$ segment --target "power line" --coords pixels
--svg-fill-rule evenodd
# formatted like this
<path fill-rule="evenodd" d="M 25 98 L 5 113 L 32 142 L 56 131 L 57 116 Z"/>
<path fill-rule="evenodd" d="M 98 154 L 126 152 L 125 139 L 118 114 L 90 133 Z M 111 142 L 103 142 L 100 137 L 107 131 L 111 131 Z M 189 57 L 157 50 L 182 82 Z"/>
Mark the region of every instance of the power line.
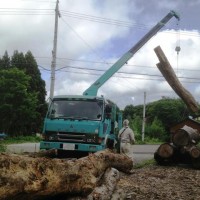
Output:
<path fill-rule="evenodd" d="M 61 10 L 62 14 L 62 16 L 69 17 L 81 20 L 85 20 L 93 22 L 101 23 L 111 25 L 120 26 L 130 28 L 136 27 L 137 28 L 146 30 L 150 28 L 151 27 L 144 24 L 136 23 L 125 21 L 108 18 L 104 18 L 92 15 L 85 14 L 81 13 L 72 12 L 63 10 Z M 0 15 L 54 15 L 54 9 L 38 9 L 18 8 L 0 8 Z M 194 37 L 200 37 L 200 35 L 197 33 L 188 33 L 184 31 L 182 33 L 180 30 L 180 35 L 184 35 Z M 166 33 L 174 34 L 176 34 L 169 31 L 164 32 Z"/>
<path fill-rule="evenodd" d="M 142 29 L 148 29 L 151 27 L 143 24 L 142 24 L 130 22 L 119 20 L 108 18 L 104 18 L 96 16 L 90 15 L 79 13 L 74 12 L 66 11 L 61 10 L 63 16 L 85 20 L 95 22 L 107 24 L 110 24 L 119 26 L 130 27 L 128 28 L 134 27 L 136 26 L 141 28 Z"/>
<path fill-rule="evenodd" d="M 20 8 L 0 8 L 0 15 L 54 15 L 54 9 L 36 9 Z"/>
<path fill-rule="evenodd" d="M 86 46 L 90 47 L 88 48 L 90 49 L 98 56 L 100 60 L 104 60 L 98 55 L 97 51 L 95 51 L 95 50 L 92 46 L 91 48 L 91 44 L 90 46 L 86 41 L 86 40 L 83 39 L 70 25 L 62 18 L 61 18 L 66 25 L 73 31 L 73 34 L 74 32 L 76 36 L 83 41 L 86 45 Z"/>
<path fill-rule="evenodd" d="M 111 62 L 105 62 L 101 61 L 87 60 L 77 59 L 67 58 L 57 57 L 58 60 L 68 60 L 74 62 L 92 63 L 97 64 L 101 64 L 112 65 L 115 63 Z M 140 65 L 126 64 L 125 66 L 135 67 L 146 68 L 155 68 L 155 66 Z M 179 68 L 179 70 L 188 71 L 192 72 L 191 71 L 197 72 L 200 71 L 200 69 L 191 69 L 191 67 L 197 68 L 196 67 L 198 66 L 190 66 L 190 69 L 184 68 Z M 46 59 L 50 59 L 50 57 L 43 57 L 35 56 L 35 58 L 44 59 L 42 58 Z M 63 67 L 61 68 L 65 68 L 67 67 Z"/>
<path fill-rule="evenodd" d="M 73 72 L 68 70 L 64 70 L 62 69 L 70 68 L 82 70 L 96 71 L 101 72 L 105 72 L 106 70 L 97 69 L 85 68 L 71 66 L 67 66 L 56 70 L 57 72 L 62 70 L 62 72 L 68 72 L 78 74 L 86 74 L 100 76 L 101 74 L 92 73 L 90 72 L 91 73 L 85 72 Z M 144 76 L 157 77 L 161 78 L 164 76 L 153 74 L 147 74 L 139 73 L 123 72 L 116 72 L 116 74 L 122 74 L 135 75 Z M 199 80 L 200 78 L 184 77 L 178 77 L 179 79 L 194 80 Z M 134 79 L 133 77 L 127 76 L 118 76 L 114 75 L 115 77 L 122 78 L 127 78 Z M 41 70 L 50 71 L 48 72 L 52 71 L 48 69 L 39 65 L 37 66 L 43 69 Z M 200 82 L 194 81 L 196 82 L 188 82 L 184 81 L 182 82 L 189 83 L 200 83 Z M 146 79 L 149 80 L 160 80 L 158 79 Z M 164 80 L 163 78 L 162 80 Z"/>

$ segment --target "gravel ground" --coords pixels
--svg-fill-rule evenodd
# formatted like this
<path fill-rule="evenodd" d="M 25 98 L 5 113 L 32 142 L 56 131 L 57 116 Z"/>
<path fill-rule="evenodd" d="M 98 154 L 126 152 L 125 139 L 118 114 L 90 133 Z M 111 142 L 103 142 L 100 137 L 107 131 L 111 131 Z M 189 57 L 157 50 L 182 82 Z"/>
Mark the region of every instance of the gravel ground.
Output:
<path fill-rule="evenodd" d="M 146 200 L 200 200 L 200 170 L 190 169 L 192 168 L 186 168 L 186 166 L 161 166 L 154 165 L 138 169 L 133 170 L 133 173 L 128 175 L 121 173 L 121 177 L 118 183 L 117 188 L 123 191 L 126 195 L 118 199 L 123 199 Z"/>

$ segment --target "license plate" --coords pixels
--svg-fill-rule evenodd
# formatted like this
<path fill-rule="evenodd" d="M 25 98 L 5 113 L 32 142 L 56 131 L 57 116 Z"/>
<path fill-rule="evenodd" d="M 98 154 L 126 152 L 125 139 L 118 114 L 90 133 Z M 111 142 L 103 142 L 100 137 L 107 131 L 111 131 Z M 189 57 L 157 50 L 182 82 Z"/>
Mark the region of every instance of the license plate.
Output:
<path fill-rule="evenodd" d="M 75 144 L 63 144 L 63 149 L 66 150 L 75 150 Z"/>

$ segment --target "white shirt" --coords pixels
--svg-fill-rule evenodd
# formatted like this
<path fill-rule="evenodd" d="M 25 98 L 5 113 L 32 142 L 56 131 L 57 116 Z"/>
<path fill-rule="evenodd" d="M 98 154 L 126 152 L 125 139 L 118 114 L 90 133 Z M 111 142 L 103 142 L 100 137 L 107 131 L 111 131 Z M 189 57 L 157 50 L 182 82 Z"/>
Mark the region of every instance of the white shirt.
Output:
<path fill-rule="evenodd" d="M 123 128 L 119 131 L 118 138 L 121 139 L 121 142 L 127 142 L 131 143 L 135 142 L 135 139 L 134 134 L 132 129 L 127 126 Z"/>

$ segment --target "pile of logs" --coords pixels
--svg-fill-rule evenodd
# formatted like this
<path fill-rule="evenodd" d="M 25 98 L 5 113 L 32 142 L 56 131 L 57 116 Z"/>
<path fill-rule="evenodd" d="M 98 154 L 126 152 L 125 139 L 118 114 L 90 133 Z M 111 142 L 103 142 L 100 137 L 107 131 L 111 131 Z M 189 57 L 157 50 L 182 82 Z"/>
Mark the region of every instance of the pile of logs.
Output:
<path fill-rule="evenodd" d="M 193 166 L 195 168 L 200 169 L 200 147 L 198 147 L 198 144 L 200 140 L 200 134 L 197 130 L 185 125 L 180 129 L 175 132 L 172 136 L 171 143 L 167 143 L 161 144 L 157 150 L 154 154 L 154 158 L 157 162 L 157 163 L 161 165 L 172 164 L 189 164 Z"/>
<path fill-rule="evenodd" d="M 118 154 L 106 149 L 106 150 L 97 152 L 86 157 L 74 160 L 59 159 L 55 158 L 43 157 L 44 155 L 34 156 L 34 157 L 23 155 L 0 153 L 0 199 L 9 200 L 20 200 L 27 199 L 31 200 L 46 199 L 58 199 L 58 196 L 62 195 L 62 199 L 71 199 L 71 196 L 78 195 L 87 199 L 111 199 L 112 193 L 114 191 L 116 184 L 119 179 L 119 171 L 128 172 L 132 169 L 133 163 L 131 159 L 124 155 Z"/>

